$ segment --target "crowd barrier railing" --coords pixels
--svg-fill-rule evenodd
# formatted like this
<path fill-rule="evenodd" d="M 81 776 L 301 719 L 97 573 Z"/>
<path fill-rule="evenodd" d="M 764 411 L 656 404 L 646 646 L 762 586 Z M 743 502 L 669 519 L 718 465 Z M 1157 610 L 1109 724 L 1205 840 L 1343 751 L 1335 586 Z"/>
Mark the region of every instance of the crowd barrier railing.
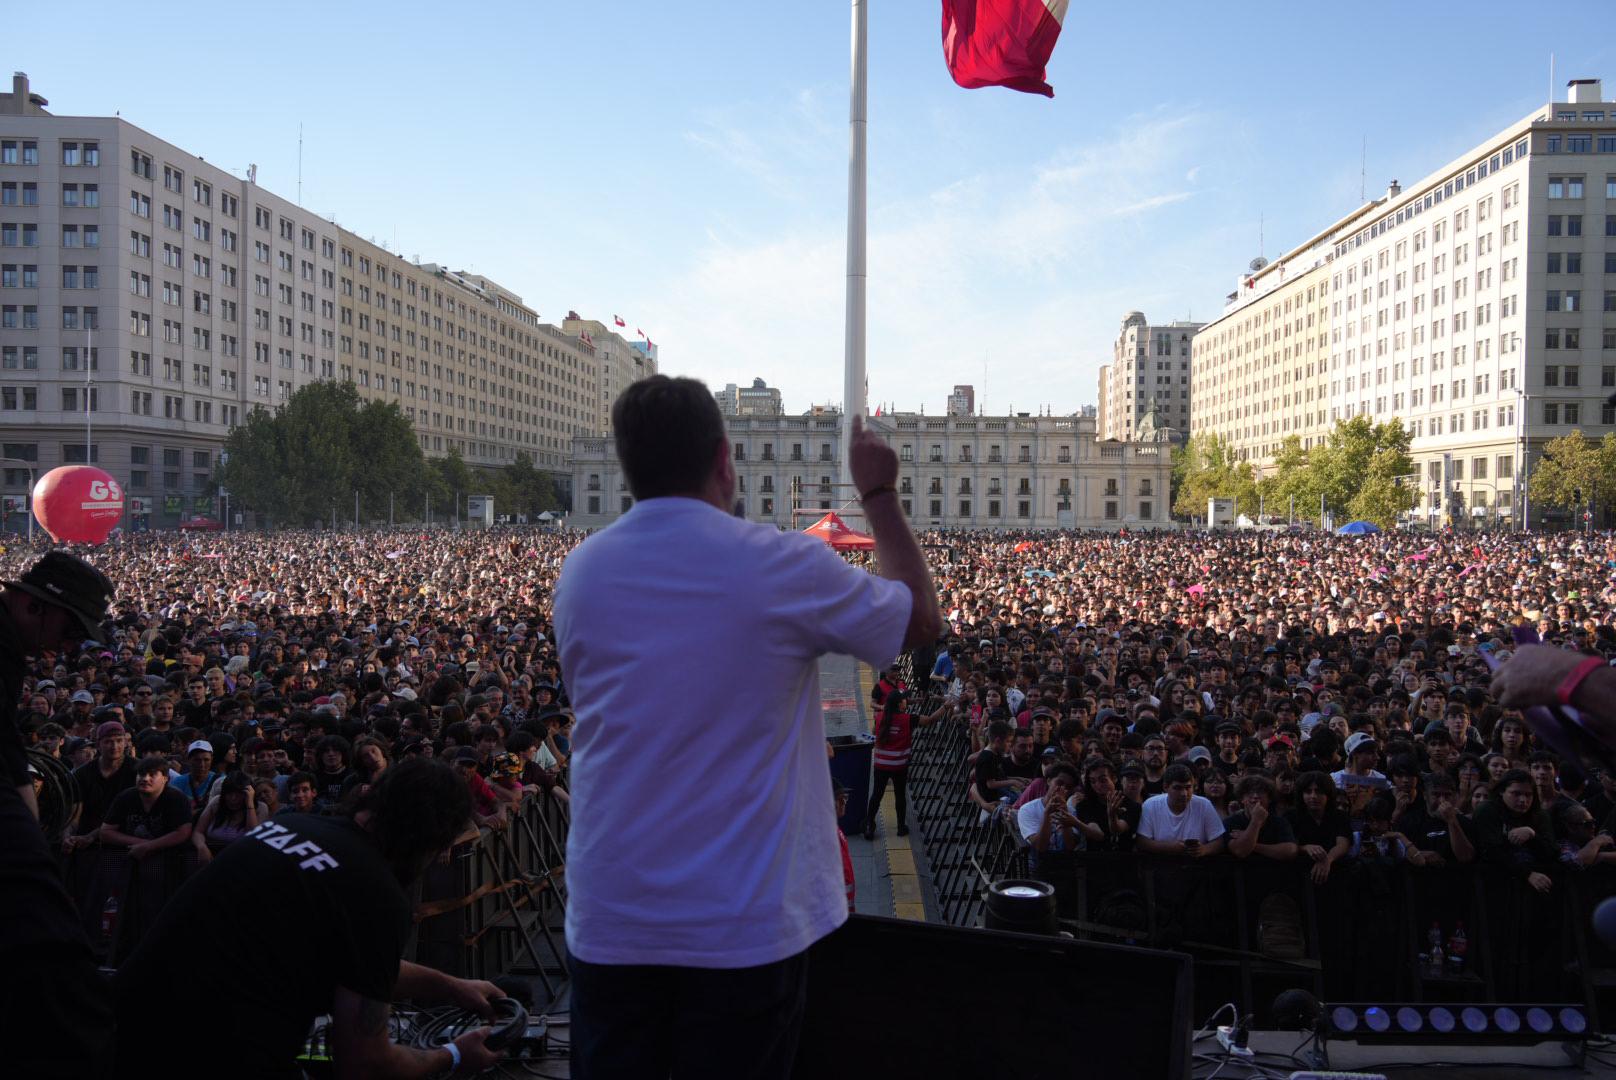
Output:
<path fill-rule="evenodd" d="M 1588 930 L 1594 904 L 1616 892 L 1616 868 L 1553 868 L 1549 893 L 1530 888 L 1521 872 L 1481 862 L 1437 868 L 1376 859 L 1343 860 L 1322 887 L 1311 880 L 1306 859 L 1284 863 L 1225 855 L 1198 859 L 1091 850 L 1049 861 L 1038 871 L 1007 807 L 986 813 L 967 796 L 971 735 L 965 719 L 955 718 L 916 731 L 910 766 L 910 796 L 919 839 L 924 845 L 939 913 L 952 926 L 981 926 L 988 884 L 1008 878 L 1045 875 L 1056 882 L 1062 928 L 1077 938 L 1183 949 L 1195 956 L 1198 981 L 1232 977 L 1247 1012 L 1259 1001 L 1256 987 L 1281 981 L 1338 1000 L 1471 1001 L 1568 1000 L 1595 1007 L 1598 989 L 1616 984 L 1616 957 L 1596 942 Z M 1291 915 L 1277 920 L 1265 901 L 1274 894 L 1289 897 Z M 1463 963 L 1446 959 L 1460 923 L 1466 932 Z M 1430 959 L 1430 925 L 1437 923 L 1442 960 Z M 934 688 L 921 708 L 932 710 L 943 700 Z"/>
<path fill-rule="evenodd" d="M 465 978 L 490 978 L 504 973 L 538 977 L 553 998 L 565 976 L 563 925 L 566 903 L 565 850 L 569 819 L 566 803 L 542 793 L 525 797 L 500 829 L 477 829 L 430 866 L 414 889 L 415 927 L 404 957 Z M 193 845 L 186 843 L 140 860 L 121 847 L 96 844 L 63 857 L 63 879 L 91 945 L 104 965 L 116 968 L 139 943 L 167 902 L 200 866 Z"/>

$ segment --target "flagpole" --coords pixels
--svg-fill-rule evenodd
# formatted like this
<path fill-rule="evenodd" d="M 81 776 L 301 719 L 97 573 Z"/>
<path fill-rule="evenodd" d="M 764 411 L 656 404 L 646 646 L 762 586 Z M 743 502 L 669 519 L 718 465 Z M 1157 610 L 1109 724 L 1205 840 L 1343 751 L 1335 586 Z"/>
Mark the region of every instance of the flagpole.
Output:
<path fill-rule="evenodd" d="M 851 485 L 850 453 L 853 417 L 864 415 L 866 392 L 866 147 L 867 125 L 867 0 L 851 0 L 852 22 L 850 108 L 850 150 L 848 179 L 847 250 L 842 447 L 842 483 Z M 857 493 L 844 488 L 848 501 L 856 497 Z"/>

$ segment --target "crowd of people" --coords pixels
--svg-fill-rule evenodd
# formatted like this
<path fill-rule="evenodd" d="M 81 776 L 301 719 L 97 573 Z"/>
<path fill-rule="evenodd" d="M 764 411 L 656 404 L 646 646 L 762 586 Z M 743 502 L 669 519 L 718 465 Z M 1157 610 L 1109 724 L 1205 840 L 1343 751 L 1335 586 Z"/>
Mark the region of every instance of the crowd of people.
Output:
<path fill-rule="evenodd" d="M 1477 916 L 1467 887 L 1423 885 L 1410 914 L 1393 882 L 1398 868 L 1468 867 L 1494 883 L 1480 893 L 1499 943 L 1494 971 L 1500 990 L 1553 992 L 1560 892 L 1573 885 L 1616 892 L 1616 773 L 1590 768 L 1544 740 L 1497 689 L 1524 629 L 1542 638 L 1524 662 L 1581 680 L 1616 658 L 1616 541 L 1607 535 L 1405 534 L 1359 538 L 1294 534 L 930 536 L 949 637 L 916 672 L 930 672 L 926 709 L 943 700 L 971 732 L 970 781 L 962 794 L 986 815 L 1011 813 L 1036 873 L 1061 886 L 1078 862 L 1089 865 L 1091 910 L 1117 915 L 1137 878 L 1100 875 L 1077 852 L 1235 859 L 1265 882 L 1250 902 L 1265 952 L 1296 955 L 1302 920 L 1299 907 L 1265 898 L 1305 875 L 1315 886 L 1326 973 L 1342 994 L 1371 987 L 1384 995 L 1405 960 L 1392 926 L 1413 918 L 1426 968 L 1453 975 Z M 1157 890 L 1158 915 L 1183 939 L 1218 940 L 1217 905 L 1188 887 L 1188 863 L 1164 877 L 1185 888 Z M 1616 704 L 1605 671 L 1574 689 L 1590 713 Z M 1504 954 L 1533 954 L 1515 965 Z"/>
<path fill-rule="evenodd" d="M 1497 865 L 1549 898 L 1566 876 L 1616 864 L 1616 773 L 1590 772 L 1541 743 L 1519 713 L 1493 697 L 1491 659 L 1509 655 L 1515 625 L 1531 626 L 1550 647 L 1616 658 L 1616 540 L 1607 535 L 1035 534 L 923 534 L 947 630 L 916 670 L 930 673 L 912 707 L 932 693 L 971 729 L 975 754 L 967 797 L 987 813 L 1007 807 L 1051 876 L 1071 851 L 1138 851 L 1301 864 L 1316 885 L 1369 879 L 1354 865 Z M 536 531 L 394 532 L 126 536 L 86 554 L 117 587 L 106 623 L 82 648 L 30 657 L 17 717 L 24 739 L 70 769 L 78 802 L 59 842 L 65 854 L 120 847 L 142 864 L 167 851 L 209 858 L 276 814 L 332 809 L 360 796 L 391 764 L 416 755 L 448 760 L 469 786 L 478 820 L 496 826 L 527 791 L 565 799 L 572 717 L 553 638 L 551 594 L 577 535 Z M 878 745 L 883 780 L 901 781 L 912 726 L 901 724 L 903 745 Z M 15 578 L 40 552 L 15 542 L 0 557 L 0 577 Z"/>

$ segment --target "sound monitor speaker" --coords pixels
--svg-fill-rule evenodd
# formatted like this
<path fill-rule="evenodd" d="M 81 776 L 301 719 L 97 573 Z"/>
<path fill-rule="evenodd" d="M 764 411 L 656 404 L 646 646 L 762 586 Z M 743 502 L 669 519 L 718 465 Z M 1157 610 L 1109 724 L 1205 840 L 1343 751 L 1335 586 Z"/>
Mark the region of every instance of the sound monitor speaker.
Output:
<path fill-rule="evenodd" d="M 966 1080 L 1066 1078 L 1071 1076 L 1189 1078 L 1191 1061 L 1192 962 L 1185 954 L 1017 933 L 958 928 L 855 915 L 845 926 L 810 949 L 806 1014 L 794 1075 L 801 1080 L 818 1080 L 830 1076 L 918 1076 Z"/>

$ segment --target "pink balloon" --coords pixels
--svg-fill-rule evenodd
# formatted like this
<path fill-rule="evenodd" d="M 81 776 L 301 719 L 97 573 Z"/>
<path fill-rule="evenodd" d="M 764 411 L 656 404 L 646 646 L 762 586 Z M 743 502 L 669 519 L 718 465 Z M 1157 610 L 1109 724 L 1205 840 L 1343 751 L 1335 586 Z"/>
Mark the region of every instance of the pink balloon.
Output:
<path fill-rule="evenodd" d="M 119 482 L 95 466 L 73 465 L 59 467 L 48 472 L 37 481 L 33 493 L 33 513 L 43 528 L 55 541 L 94 544 L 102 543 L 123 517 L 124 493 Z"/>

